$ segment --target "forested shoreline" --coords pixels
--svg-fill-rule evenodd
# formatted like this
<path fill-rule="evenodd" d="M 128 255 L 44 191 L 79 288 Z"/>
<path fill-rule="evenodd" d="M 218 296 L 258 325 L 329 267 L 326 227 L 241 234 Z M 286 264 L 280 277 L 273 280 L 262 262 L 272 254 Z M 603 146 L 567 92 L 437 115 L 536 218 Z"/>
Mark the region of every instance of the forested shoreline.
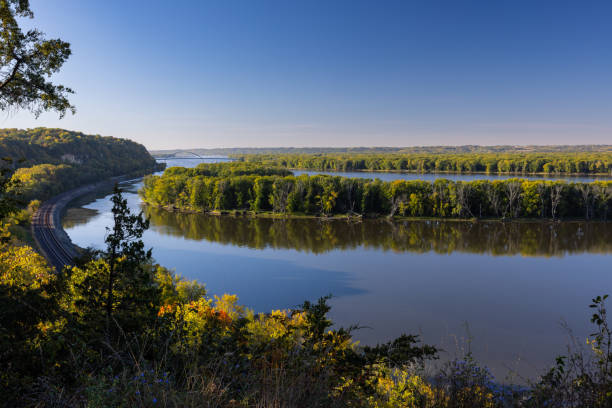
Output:
<path fill-rule="evenodd" d="M 430 173 L 475 173 L 498 174 L 525 174 L 572 175 L 586 174 L 601 175 L 612 175 L 612 152 L 607 151 L 595 152 L 574 152 L 514 152 L 430 153 L 369 153 L 281 154 L 259 154 L 231 155 L 237 160 L 284 168 L 326 171 L 380 171 Z"/>
<path fill-rule="evenodd" d="M 152 205 L 196 212 L 221 211 L 251 211 L 290 215 L 332 216 L 341 214 L 374 217 L 378 216 L 399 217 L 532 219 L 590 219 L 609 220 L 612 216 L 612 181 L 599 181 L 588 183 L 571 183 L 560 181 L 514 179 L 500 180 L 453 181 L 445 179 L 437 179 L 433 183 L 419 180 L 398 180 L 391 182 L 324 175 L 288 175 L 286 169 L 250 163 L 234 162 L 233 163 L 201 164 L 192 169 L 177 167 L 169 168 L 160 176 L 146 176 L 140 194 L 144 202 Z"/>
<path fill-rule="evenodd" d="M 24 129 L 0 129 L 0 155 L 5 161 L 5 166 L 13 171 L 12 178 L 23 200 L 37 199 L 44 200 L 62 192 L 85 184 L 99 181 L 106 178 L 123 175 L 141 176 L 162 168 L 148 152 L 144 146 L 130 140 L 94 135 L 87 135 L 80 132 L 46 128 Z"/>

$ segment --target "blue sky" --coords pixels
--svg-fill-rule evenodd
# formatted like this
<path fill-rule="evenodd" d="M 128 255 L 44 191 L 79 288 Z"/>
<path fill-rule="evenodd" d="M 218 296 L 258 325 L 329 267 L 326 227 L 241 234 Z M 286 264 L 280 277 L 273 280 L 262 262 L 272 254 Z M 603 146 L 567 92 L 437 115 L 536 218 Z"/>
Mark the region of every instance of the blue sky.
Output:
<path fill-rule="evenodd" d="M 103 1 L 63 0 L 30 0 L 36 17 L 32 23 L 52 37 L 60 37 L 72 44 L 73 54 L 56 80 L 75 89 L 76 115 L 59 120 L 55 114 L 45 114 L 37 119 L 25 112 L 1 116 L 0 127 L 58 127 L 134 139 L 150 148 L 262 146 L 383 146 L 489 144 L 559 144 L 612 143 L 612 2 L 600 1 L 356 1 L 181 0 L 174 2 L 157 0 Z"/>

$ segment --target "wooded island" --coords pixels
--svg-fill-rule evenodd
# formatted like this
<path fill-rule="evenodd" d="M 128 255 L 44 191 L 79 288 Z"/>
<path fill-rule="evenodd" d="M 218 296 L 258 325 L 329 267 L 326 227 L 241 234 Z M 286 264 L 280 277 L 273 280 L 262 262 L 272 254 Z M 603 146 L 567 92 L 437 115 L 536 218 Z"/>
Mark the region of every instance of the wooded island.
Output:
<path fill-rule="evenodd" d="M 599 181 L 588 183 L 542 180 L 535 181 L 516 178 L 497 180 L 453 181 L 441 178 L 431 182 L 419 180 L 397 180 L 393 182 L 325 175 L 292 175 L 287 169 L 248 162 L 232 162 L 228 163 L 201 164 L 194 168 L 171 167 L 162 176 L 147 176 L 140 194 L 144 202 L 153 205 L 187 211 L 203 212 L 214 211 L 249 211 L 280 214 L 320 216 L 346 215 L 353 216 L 385 216 L 449 218 L 492 218 L 511 219 L 518 218 L 545 219 L 574 218 L 607 220 L 612 210 L 612 181 Z"/>

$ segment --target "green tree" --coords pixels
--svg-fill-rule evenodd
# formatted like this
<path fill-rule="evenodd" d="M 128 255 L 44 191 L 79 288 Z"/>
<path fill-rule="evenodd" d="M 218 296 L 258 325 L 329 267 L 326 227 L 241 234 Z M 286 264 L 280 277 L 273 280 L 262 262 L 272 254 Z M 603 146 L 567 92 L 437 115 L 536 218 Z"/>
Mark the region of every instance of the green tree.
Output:
<path fill-rule="evenodd" d="M 19 201 L 15 195 L 16 183 L 11 177 L 11 171 L 7 166 L 0 170 L 0 387 L 3 391 L 3 403 L 7 406 L 19 406 L 11 399 L 28 387 L 32 376 L 40 373 L 44 366 L 44 354 L 40 348 L 40 340 L 45 329 L 58 310 L 56 300 L 51 296 L 55 288 L 56 277 L 44 259 L 30 247 L 23 245 L 12 237 L 4 220 L 17 212 Z"/>
<path fill-rule="evenodd" d="M 189 198 L 190 196 L 189 202 L 191 207 L 195 209 L 205 210 L 209 209 L 208 205 L 207 194 L 207 185 L 204 180 L 200 177 L 196 177 L 188 182 L 190 191 Z"/>
<path fill-rule="evenodd" d="M 45 356 L 40 347 L 40 340 L 45 329 L 58 311 L 57 304 L 52 295 L 56 277 L 44 259 L 31 248 L 10 243 L 0 243 L 0 387 L 3 391 L 3 406 L 20 406 L 10 399 L 29 385 L 31 378 L 35 375 L 40 375 L 45 363 Z"/>
<path fill-rule="evenodd" d="M 228 210 L 235 209 L 235 198 L 230 179 L 218 179 L 215 185 L 215 189 L 214 193 L 215 197 L 215 209 L 220 210 Z"/>
<path fill-rule="evenodd" d="M 4 111 L 12 109 L 29 109 L 36 117 L 44 111 L 57 111 L 62 118 L 69 111 L 75 113 L 75 107 L 69 103 L 67 95 L 74 92 L 69 88 L 49 82 L 48 78 L 59 70 L 71 54 L 70 44 L 59 39 L 46 40 L 43 33 L 35 29 L 30 30 L 24 33 L 19 26 L 17 18 L 22 17 L 33 18 L 33 13 L 29 4 L 29 0 L 0 0 L 0 21 L 2 28 L 0 35 L 0 108 Z"/>
<path fill-rule="evenodd" d="M 5 163 L 5 166 L 0 166 L 0 222 L 6 217 L 17 210 L 19 202 L 18 198 L 15 194 L 19 192 L 20 186 L 19 181 L 12 178 L 13 172 L 9 166 L 12 162 L 8 159 L 3 159 Z"/>
<path fill-rule="evenodd" d="M 279 213 L 284 213 L 286 212 L 289 199 L 291 193 L 293 189 L 295 180 L 292 178 L 287 177 L 283 178 L 279 178 L 274 181 L 272 194 L 270 198 L 270 202 L 273 208 L 273 211 Z"/>
<path fill-rule="evenodd" d="M 273 190 L 273 178 L 266 176 L 262 177 L 255 178 L 254 187 L 254 196 L 253 209 L 257 211 L 268 211 L 272 209 L 272 206 L 270 202 L 270 198 Z"/>
<path fill-rule="evenodd" d="M 303 177 L 297 177 L 293 190 L 289 193 L 288 198 L 287 210 L 291 213 L 305 212 L 304 199 L 305 186 L 305 182 Z"/>
<path fill-rule="evenodd" d="M 132 320 L 143 304 L 147 302 L 156 288 L 153 284 L 154 278 L 146 265 L 150 264 L 151 258 L 151 250 L 145 250 L 141 238 L 144 232 L 149 226 L 149 222 L 143 218 L 142 213 L 132 214 L 127 205 L 127 201 L 123 198 L 121 190 L 116 186 L 111 201 L 113 205 L 112 211 L 114 222 L 112 229 L 108 229 L 109 233 L 105 239 L 107 248 L 103 258 L 107 265 L 98 269 L 106 283 L 106 288 L 104 292 L 104 300 L 107 330 L 116 313 L 126 313 Z"/>
<path fill-rule="evenodd" d="M 163 284 L 156 278 L 159 271 L 151 262 L 151 250 L 145 251 L 141 236 L 148 227 L 148 221 L 142 218 L 142 214 L 132 214 L 117 187 L 112 197 L 114 224 L 109 230 L 106 238 L 107 248 L 100 256 L 79 267 L 75 267 L 66 270 L 66 284 L 61 303 L 70 317 L 67 323 L 69 331 L 66 335 L 71 346 L 84 350 L 88 364 L 94 364 L 111 346 L 118 354 L 112 359 L 118 358 L 125 348 L 123 344 L 154 325 L 164 291 Z"/>
<path fill-rule="evenodd" d="M 336 204 L 336 201 L 338 197 L 338 192 L 334 191 L 334 186 L 330 183 L 326 183 L 323 189 L 323 192 L 319 195 L 317 197 L 321 211 L 321 214 L 328 215 L 332 213 Z"/>

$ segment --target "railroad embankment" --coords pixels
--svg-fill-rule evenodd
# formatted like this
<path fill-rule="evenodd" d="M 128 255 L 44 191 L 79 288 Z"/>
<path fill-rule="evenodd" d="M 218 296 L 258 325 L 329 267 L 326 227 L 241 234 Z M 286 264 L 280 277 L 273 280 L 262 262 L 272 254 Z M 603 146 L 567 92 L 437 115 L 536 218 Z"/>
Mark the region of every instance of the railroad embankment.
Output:
<path fill-rule="evenodd" d="M 32 223 L 32 234 L 39 250 L 42 254 L 57 271 L 61 271 L 66 265 L 73 265 L 73 259 L 79 255 L 79 250 L 71 241 L 69 237 L 62 227 L 61 220 L 62 212 L 71 201 L 81 196 L 92 192 L 103 187 L 119 181 L 121 178 L 113 178 L 99 182 L 80 187 L 66 192 L 56 196 L 42 204 L 38 210 L 33 216 Z"/>

